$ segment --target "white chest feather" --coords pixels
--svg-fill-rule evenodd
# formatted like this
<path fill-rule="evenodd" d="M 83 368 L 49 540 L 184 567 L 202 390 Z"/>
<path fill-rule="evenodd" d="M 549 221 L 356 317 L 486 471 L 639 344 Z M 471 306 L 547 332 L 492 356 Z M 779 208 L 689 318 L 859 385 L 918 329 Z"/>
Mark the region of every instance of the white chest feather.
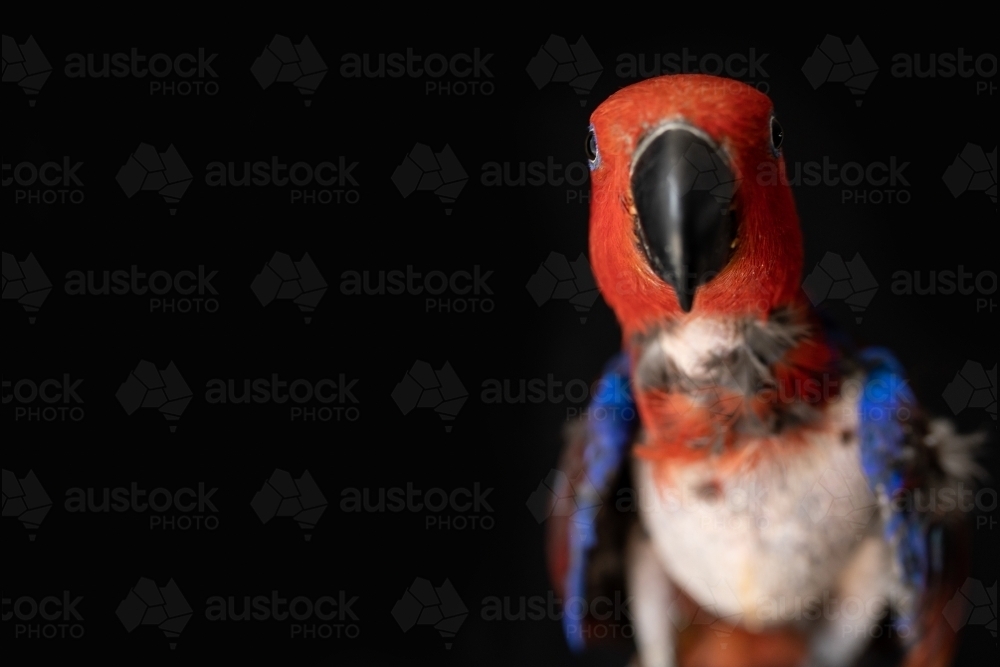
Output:
<path fill-rule="evenodd" d="M 634 471 L 643 523 L 668 576 L 700 605 L 719 617 L 729 617 L 753 627 L 775 622 L 774 611 L 835 590 L 835 582 L 863 537 L 879 531 L 878 504 L 862 473 L 856 431 L 856 413 L 850 406 L 833 403 L 828 406 L 829 424 L 821 434 L 808 435 L 804 444 L 781 443 L 780 437 L 746 445 L 759 451 L 754 464 L 724 475 L 712 458 L 694 463 L 670 464 L 670 485 L 654 474 L 653 465 L 637 459 Z"/>
<path fill-rule="evenodd" d="M 640 366 L 646 363 L 658 366 L 662 359 L 669 359 L 681 373 L 689 377 L 698 377 L 705 374 L 704 364 L 706 360 L 724 355 L 740 344 L 737 331 L 731 321 L 709 318 L 699 318 L 665 331 L 660 331 L 646 346 Z"/>

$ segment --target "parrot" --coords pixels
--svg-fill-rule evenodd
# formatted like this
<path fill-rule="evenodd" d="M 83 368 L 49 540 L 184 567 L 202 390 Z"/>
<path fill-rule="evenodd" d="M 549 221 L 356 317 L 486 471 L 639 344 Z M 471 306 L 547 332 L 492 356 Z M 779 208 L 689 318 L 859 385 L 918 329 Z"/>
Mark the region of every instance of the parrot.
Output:
<path fill-rule="evenodd" d="M 622 87 L 592 112 L 585 145 L 590 171 L 589 255 L 595 282 L 621 328 L 622 349 L 606 365 L 583 416 L 568 425 L 551 501 L 563 507 L 547 523 L 547 563 L 553 586 L 563 601 L 562 629 L 571 650 L 582 651 L 610 640 L 626 641 L 635 667 L 837 667 L 864 664 L 940 667 L 950 663 L 958 642 L 943 612 L 966 579 L 971 550 L 968 523 L 953 499 L 985 475 L 978 462 L 984 433 L 959 433 L 951 422 L 922 411 L 900 361 L 885 347 L 857 348 L 809 299 L 802 287 L 803 236 L 793 194 L 785 176 L 784 133 L 769 95 L 739 81 L 703 74 L 669 74 Z M 611 592 L 626 591 L 626 605 Z"/>

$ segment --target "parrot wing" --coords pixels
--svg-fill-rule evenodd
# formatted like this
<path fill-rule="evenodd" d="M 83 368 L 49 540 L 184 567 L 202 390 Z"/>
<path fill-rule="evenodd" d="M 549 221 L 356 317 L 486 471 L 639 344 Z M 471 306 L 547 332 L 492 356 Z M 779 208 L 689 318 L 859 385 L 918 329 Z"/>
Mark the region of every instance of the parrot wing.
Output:
<path fill-rule="evenodd" d="M 955 503 L 947 503 L 944 491 L 956 492 L 983 474 L 975 461 L 975 449 L 985 440 L 985 434 L 958 435 L 947 420 L 928 421 L 922 414 L 899 361 L 885 348 L 866 348 L 857 355 L 866 372 L 858 405 L 861 461 L 864 474 L 883 509 L 885 538 L 894 550 L 899 578 L 911 601 L 902 607 L 896 622 L 901 638 L 905 627 L 910 638 L 908 665 L 937 665 L 954 651 L 955 634 L 945 621 L 943 610 L 958 588 L 965 583 L 968 565 L 968 522 Z"/>
<path fill-rule="evenodd" d="M 615 501 L 618 490 L 628 483 L 628 455 L 638 421 L 630 384 L 630 367 L 628 355 L 621 352 L 608 362 L 592 396 L 586 414 L 568 427 L 567 440 L 558 469 L 553 474 L 549 486 L 555 491 L 548 526 L 549 570 L 556 592 L 563 600 L 563 629 L 572 651 L 583 651 L 589 636 L 608 636 L 594 631 L 591 600 L 607 591 L 613 601 L 616 592 L 624 591 L 624 567 L 622 559 L 627 532 L 636 515 L 616 510 Z"/>

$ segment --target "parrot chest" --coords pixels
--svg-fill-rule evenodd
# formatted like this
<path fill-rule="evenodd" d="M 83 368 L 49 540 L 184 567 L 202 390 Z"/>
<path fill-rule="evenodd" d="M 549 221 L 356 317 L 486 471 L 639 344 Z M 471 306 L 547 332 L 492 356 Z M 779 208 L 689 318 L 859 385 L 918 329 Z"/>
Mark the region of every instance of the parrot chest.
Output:
<path fill-rule="evenodd" d="M 716 457 L 685 461 L 635 459 L 634 468 L 641 520 L 667 573 L 696 603 L 714 615 L 757 628 L 788 621 L 789 610 L 835 594 L 837 581 L 863 536 L 879 532 L 878 504 L 861 469 L 854 411 L 836 401 L 828 406 L 828 428 L 800 436 L 804 439 L 791 445 L 776 438 L 744 443 L 746 456 L 720 464 Z"/>

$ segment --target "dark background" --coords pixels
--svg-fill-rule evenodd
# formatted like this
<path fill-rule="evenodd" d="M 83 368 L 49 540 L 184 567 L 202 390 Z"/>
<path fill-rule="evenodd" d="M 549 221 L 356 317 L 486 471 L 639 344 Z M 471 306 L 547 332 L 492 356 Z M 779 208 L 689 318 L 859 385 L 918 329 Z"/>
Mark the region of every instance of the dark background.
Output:
<path fill-rule="evenodd" d="M 33 469 L 54 503 L 32 542 L 14 517 L 3 519 L 4 597 L 82 595 L 83 639 L 15 639 L 15 621 L 3 623 L 4 651 L 47 660 L 64 654 L 169 664 L 204 656 L 247 663 L 375 665 L 597 665 L 570 659 L 557 620 L 483 620 L 483 599 L 547 596 L 543 532 L 524 504 L 556 460 L 569 403 L 485 404 L 483 382 L 542 378 L 591 381 L 620 342 L 615 317 L 599 299 L 582 323 L 570 304 L 555 299 L 537 306 L 525 284 L 552 251 L 573 259 L 586 250 L 587 206 L 575 198 L 588 184 L 487 187 L 480 182 L 484 163 L 582 162 L 588 115 L 602 99 L 633 80 L 616 75 L 618 54 L 768 54 L 754 83 L 767 88 L 786 132 L 785 161 L 907 162 L 908 203 L 843 203 L 842 186 L 796 186 L 806 245 L 805 276 L 828 251 L 849 259 L 859 252 L 880 285 L 860 324 L 842 301 L 823 304 L 858 342 L 890 345 L 909 369 L 916 393 L 932 413 L 952 415 L 941 394 L 967 360 L 994 367 L 997 314 L 976 309 L 976 295 L 895 295 L 890 287 L 894 271 L 995 270 L 995 204 L 981 191 L 952 197 L 941 176 L 968 142 L 995 150 L 996 95 L 976 92 L 978 78 L 893 78 L 890 65 L 896 53 L 995 53 L 995 36 L 978 26 L 940 27 L 918 34 L 860 26 L 812 26 L 789 32 L 667 23 L 645 32 L 600 24 L 544 26 L 497 38 L 441 29 L 365 37 L 358 26 L 312 17 L 281 21 L 261 14 L 238 30 L 187 25 L 177 31 L 148 22 L 115 29 L 45 17 L 5 22 L 4 32 L 21 44 L 32 34 L 54 69 L 32 106 L 14 82 L 3 84 L 3 163 L 82 160 L 83 204 L 16 204 L 17 185 L 3 188 L 4 251 L 23 261 L 32 252 L 54 286 L 32 325 L 17 302 L 3 302 L 4 380 L 82 377 L 83 421 L 50 423 L 15 419 L 14 403 L 3 406 L 3 467 L 22 478 Z M 288 187 L 210 188 L 203 182 L 207 163 L 270 160 L 272 154 L 290 162 L 357 161 L 358 205 L 290 205 Z M 357 595 L 358 639 L 290 639 L 288 622 L 208 622 L 203 615 L 207 597 L 269 595 L 273 589 L 285 596 Z M 271 377 L 357 379 L 358 421 L 289 422 L 288 405 L 210 405 L 204 396 L 208 380 Z M 217 271 L 218 313 L 151 313 L 143 296 L 67 296 L 66 272 L 129 269 Z M 217 96 L 150 96 L 150 78 L 69 79 L 63 72 L 67 54 L 128 52 L 133 46 L 143 53 L 215 52 Z M 69 513 L 64 507 L 66 489 L 130 486 L 147 488 L 216 487 L 217 530 L 149 530 L 149 513 Z M 424 94 L 429 78 L 342 78 L 339 71 L 342 54 L 406 52 L 490 54 L 492 95 Z M 424 296 L 346 296 L 338 289 L 344 271 L 406 270 L 490 272 L 491 312 L 425 312 Z M 406 487 L 408 482 L 421 489 L 491 488 L 491 529 L 425 529 L 430 512 L 343 513 L 339 507 L 342 489 Z M 287 300 L 261 307 L 249 284 L 274 252 L 311 256 L 330 287 L 308 325 Z M 154 626 L 125 632 L 114 611 L 140 577 L 176 582 L 195 611 L 173 652 Z M 449 649 L 430 626 L 402 632 L 389 612 L 415 577 L 452 582 L 471 613 Z M 195 395 L 173 432 L 153 408 L 127 416 L 114 395 L 140 359 L 177 366 Z M 139 142 L 176 147 L 195 178 L 173 214 L 156 192 L 125 196 L 114 177 Z M 330 505 L 307 541 L 293 520 L 279 517 L 263 526 L 249 503 L 275 469 L 311 473 Z M 416 142 L 453 150 L 470 177 L 449 215 L 430 191 L 402 197 L 389 176 Z M 431 409 L 402 415 L 390 393 L 415 361 L 452 365 L 470 395 L 449 432 Z M 827 83 L 814 90 L 800 69 L 827 32 L 849 41 L 859 34 L 880 68 L 860 107 L 844 84 Z M 329 69 L 308 106 L 289 82 L 261 89 L 249 68 L 277 32 L 298 43 L 307 33 Z M 524 68 L 551 34 L 587 39 L 604 69 L 593 90 L 581 97 L 563 82 L 536 88 Z M 973 577 L 990 586 L 996 579 L 997 531 L 976 529 Z M 983 664 L 997 649 L 985 627 L 966 627 L 958 665 Z M 984 409 L 968 408 L 955 417 L 963 429 L 996 428 Z"/>

